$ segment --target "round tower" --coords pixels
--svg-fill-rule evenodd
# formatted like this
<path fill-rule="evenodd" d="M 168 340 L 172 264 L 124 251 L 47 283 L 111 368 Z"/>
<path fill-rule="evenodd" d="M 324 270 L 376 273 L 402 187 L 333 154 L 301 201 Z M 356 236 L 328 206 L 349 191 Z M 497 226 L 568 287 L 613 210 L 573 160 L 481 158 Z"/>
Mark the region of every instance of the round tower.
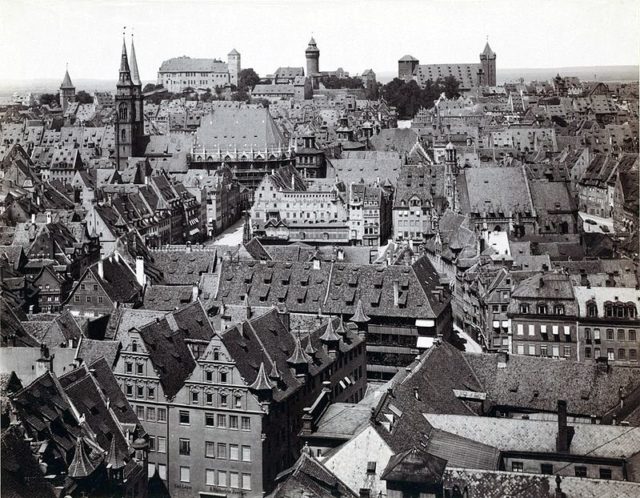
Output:
<path fill-rule="evenodd" d="M 313 37 L 312 37 L 305 52 L 307 64 L 307 76 L 310 77 L 320 72 L 319 69 L 319 58 L 320 52 Z"/>

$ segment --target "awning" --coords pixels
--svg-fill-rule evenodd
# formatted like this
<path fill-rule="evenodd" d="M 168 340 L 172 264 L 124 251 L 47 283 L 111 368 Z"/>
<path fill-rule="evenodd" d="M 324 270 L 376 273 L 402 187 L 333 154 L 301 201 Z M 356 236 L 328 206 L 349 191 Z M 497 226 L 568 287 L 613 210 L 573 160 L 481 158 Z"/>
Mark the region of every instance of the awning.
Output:
<path fill-rule="evenodd" d="M 416 319 L 416 321 L 415 325 L 418 327 L 433 327 L 435 326 L 435 322 L 434 320 Z"/>
<path fill-rule="evenodd" d="M 503 320 L 502 323 L 502 327 L 504 328 L 508 328 L 509 326 L 509 321 L 507 320 Z"/>
<path fill-rule="evenodd" d="M 426 349 L 432 347 L 434 342 L 434 338 L 432 337 L 420 336 L 417 341 L 417 347 L 420 349 Z"/>
<path fill-rule="evenodd" d="M 498 320 L 494 320 L 493 323 L 493 328 L 499 328 L 500 326 L 500 322 Z"/>

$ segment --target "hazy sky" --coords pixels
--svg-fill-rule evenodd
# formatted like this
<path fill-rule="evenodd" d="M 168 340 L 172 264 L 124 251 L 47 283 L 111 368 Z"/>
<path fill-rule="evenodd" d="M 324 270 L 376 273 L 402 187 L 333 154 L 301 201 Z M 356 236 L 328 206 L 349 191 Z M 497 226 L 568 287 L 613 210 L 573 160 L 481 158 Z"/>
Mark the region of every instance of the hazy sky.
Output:
<path fill-rule="evenodd" d="M 0 79 L 62 78 L 67 61 L 72 79 L 115 79 L 117 75 L 123 25 L 134 29 L 141 78 L 145 81 L 155 80 L 161 60 L 181 55 L 224 58 L 233 47 L 242 54 L 242 67 L 253 67 L 261 74 L 271 73 L 279 66 L 305 66 L 304 51 L 312 33 L 321 52 L 320 70 L 330 70 L 340 66 L 354 74 L 371 67 L 377 72 L 395 71 L 399 57 L 409 53 L 426 63 L 453 62 L 476 62 L 488 34 L 499 68 L 638 64 L 640 0 L 220 0 L 0 0 Z"/>

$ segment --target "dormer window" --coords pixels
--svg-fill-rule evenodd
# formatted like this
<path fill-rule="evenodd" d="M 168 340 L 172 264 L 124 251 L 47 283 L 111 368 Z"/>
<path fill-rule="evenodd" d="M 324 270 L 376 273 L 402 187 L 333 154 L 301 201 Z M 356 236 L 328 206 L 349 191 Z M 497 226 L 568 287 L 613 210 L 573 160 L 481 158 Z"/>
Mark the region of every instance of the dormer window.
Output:
<path fill-rule="evenodd" d="M 564 306 L 562 305 L 555 305 L 554 308 L 554 314 L 559 315 L 564 315 L 565 313 Z"/>
<path fill-rule="evenodd" d="M 546 304 L 538 304 L 537 307 L 537 313 L 540 314 L 547 314 L 548 311 L 547 308 Z"/>
<path fill-rule="evenodd" d="M 529 305 L 527 304 L 520 304 L 520 313 L 524 314 L 528 314 L 529 312 Z"/>
<path fill-rule="evenodd" d="M 594 303 L 588 303 L 587 306 L 587 316 L 590 317 L 597 317 L 598 313 L 597 309 L 597 305 Z"/>

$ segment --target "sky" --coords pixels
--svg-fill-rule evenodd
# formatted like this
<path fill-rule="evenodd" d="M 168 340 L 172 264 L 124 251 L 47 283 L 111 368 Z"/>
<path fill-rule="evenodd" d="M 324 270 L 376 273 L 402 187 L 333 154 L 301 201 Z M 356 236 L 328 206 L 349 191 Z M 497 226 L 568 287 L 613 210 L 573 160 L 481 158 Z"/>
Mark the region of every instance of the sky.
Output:
<path fill-rule="evenodd" d="M 312 35 L 320 48 L 320 70 L 331 70 L 341 67 L 355 75 L 371 67 L 377 74 L 397 71 L 397 59 L 409 53 L 424 63 L 477 62 L 488 36 L 491 47 L 497 54 L 497 68 L 532 68 L 637 64 L 640 41 L 639 18 L 640 0 L 244 0 L 0 0 L 0 80 L 24 80 L 63 77 L 67 62 L 72 79 L 116 79 L 118 70 L 123 26 L 127 26 L 127 44 L 133 31 L 142 81 L 155 81 L 162 60 L 182 55 L 226 59 L 228 52 L 235 47 L 241 54 L 243 67 L 252 67 L 261 75 L 274 72 L 278 66 L 305 66 L 304 51 Z"/>

